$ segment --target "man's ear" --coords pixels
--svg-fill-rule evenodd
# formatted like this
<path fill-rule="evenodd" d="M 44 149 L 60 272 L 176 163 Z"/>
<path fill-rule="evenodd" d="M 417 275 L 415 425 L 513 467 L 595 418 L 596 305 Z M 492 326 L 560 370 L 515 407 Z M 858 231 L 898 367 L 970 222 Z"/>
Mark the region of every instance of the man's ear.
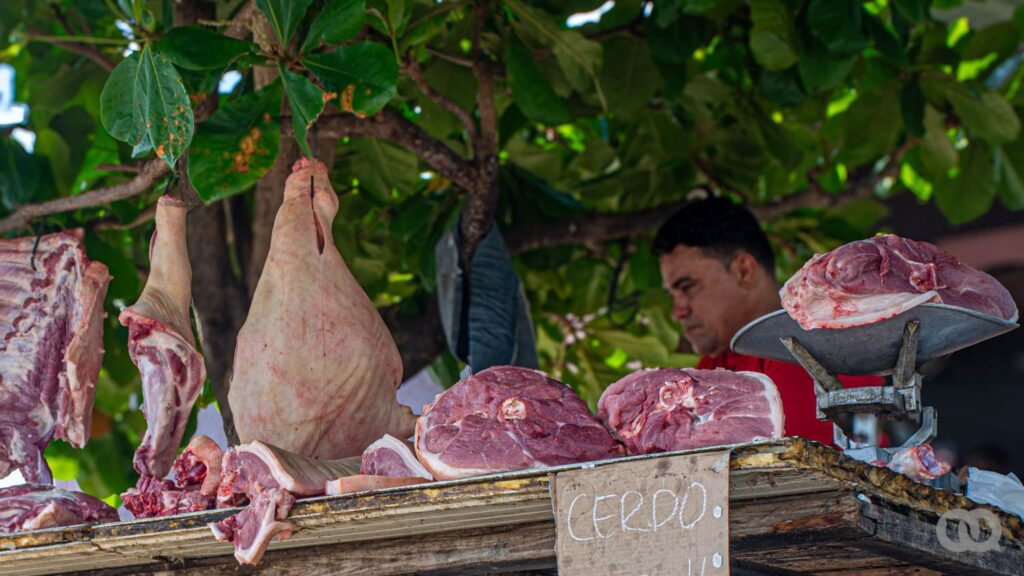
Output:
<path fill-rule="evenodd" d="M 744 251 L 740 251 L 734 258 L 730 266 L 730 273 L 741 288 L 750 288 L 754 286 L 759 267 L 759 264 L 754 256 L 748 252 Z"/>

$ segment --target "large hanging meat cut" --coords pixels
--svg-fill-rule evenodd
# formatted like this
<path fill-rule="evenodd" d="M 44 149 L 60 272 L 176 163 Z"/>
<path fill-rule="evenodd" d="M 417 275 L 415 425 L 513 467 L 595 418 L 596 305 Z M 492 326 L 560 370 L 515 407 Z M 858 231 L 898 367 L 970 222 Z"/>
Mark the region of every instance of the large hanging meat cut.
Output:
<path fill-rule="evenodd" d="M 1013 321 L 1018 317 L 1017 308 L 1008 291 L 990 275 L 965 265 L 952 255 L 929 243 L 911 240 L 892 235 L 883 235 L 843 245 L 828 253 L 816 255 L 788 280 L 781 291 L 782 306 L 805 329 L 829 328 L 836 329 L 874 323 L 899 314 L 924 302 L 938 302 L 966 308 Z"/>
<path fill-rule="evenodd" d="M 610 385 L 603 393 L 598 404 L 598 418 L 616 432 L 630 454 L 643 454 L 733 444 L 782 437 L 784 430 L 784 412 L 778 391 L 772 380 L 763 374 L 754 372 L 734 372 L 725 370 L 669 369 L 647 369 L 637 371 Z"/>
<path fill-rule="evenodd" d="M 436 479 L 453 479 L 499 472 L 612 458 L 622 456 L 622 448 L 569 386 L 534 370 L 513 366 L 495 366 L 479 372 L 457 383 L 437 397 L 434 402 L 425 407 L 416 427 L 416 452 L 419 459 Z"/>
<path fill-rule="evenodd" d="M 120 322 L 129 328 L 129 354 L 141 373 L 143 389 L 143 409 L 147 422 L 147 430 L 134 456 L 134 466 L 144 482 L 149 477 L 160 479 L 167 474 L 180 444 L 192 407 L 201 390 L 205 377 L 203 358 L 196 350 L 189 314 L 191 299 L 191 270 L 188 258 L 186 232 L 187 207 L 180 202 L 164 195 L 158 202 L 156 216 L 156 230 L 152 238 L 150 251 L 151 269 L 144 289 L 138 301 L 119 315 Z"/>
<path fill-rule="evenodd" d="M 86 258 L 81 231 L 68 231 L 35 238 L 0 240 L 0 478 L 18 467 L 28 482 L 52 483 L 51 474 L 42 454 L 54 435 L 77 447 L 83 447 L 89 438 L 96 383 L 103 358 L 103 304 L 110 277 L 106 266 Z"/>
<path fill-rule="evenodd" d="M 375 307 L 350 272 L 332 239 L 332 225 L 339 203 L 331 187 L 324 164 L 303 159 L 296 163 L 285 185 L 284 200 L 276 216 L 268 258 L 253 297 L 249 315 L 238 336 L 229 398 L 241 442 L 261 440 L 301 455 L 324 459 L 359 455 L 366 446 L 386 433 L 402 438 L 410 436 L 415 422 L 410 410 L 397 404 L 396 390 L 401 381 L 402 365 L 397 347 Z"/>

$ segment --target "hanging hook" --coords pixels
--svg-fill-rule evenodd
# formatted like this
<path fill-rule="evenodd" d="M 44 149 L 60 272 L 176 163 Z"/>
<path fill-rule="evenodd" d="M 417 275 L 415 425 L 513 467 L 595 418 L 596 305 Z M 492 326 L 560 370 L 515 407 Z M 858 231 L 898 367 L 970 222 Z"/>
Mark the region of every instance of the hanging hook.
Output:
<path fill-rule="evenodd" d="M 33 272 L 37 271 L 36 270 L 35 259 L 39 243 L 44 233 L 40 232 L 36 237 L 33 243 L 30 259 L 30 265 Z"/>

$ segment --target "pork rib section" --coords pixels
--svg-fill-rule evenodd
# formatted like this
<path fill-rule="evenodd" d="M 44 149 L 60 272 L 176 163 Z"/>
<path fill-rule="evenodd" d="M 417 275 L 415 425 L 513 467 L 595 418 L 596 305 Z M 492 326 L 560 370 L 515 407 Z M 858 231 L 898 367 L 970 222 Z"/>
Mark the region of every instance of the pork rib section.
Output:
<path fill-rule="evenodd" d="M 459 382 L 436 397 L 434 402 L 426 406 L 417 423 L 415 439 L 417 457 L 436 479 L 454 479 L 499 472 L 612 458 L 622 455 L 622 448 L 603 425 L 594 418 L 580 398 L 566 385 L 538 371 L 512 366 L 497 366 L 479 372 Z"/>
<path fill-rule="evenodd" d="M 937 302 L 970 309 L 1012 321 L 1018 319 L 1018 310 L 1009 292 L 991 276 L 964 264 L 950 254 L 929 243 L 911 240 L 892 235 L 884 235 L 843 245 L 828 253 L 816 255 L 786 282 L 780 293 L 783 307 L 805 329 L 829 328 L 836 329 L 874 323 L 897 315 L 925 302 Z"/>
<path fill-rule="evenodd" d="M 340 477 L 358 474 L 359 466 L 358 457 L 338 460 L 318 460 L 289 452 L 275 446 L 256 441 L 234 447 L 225 454 L 222 463 L 222 473 L 217 495 L 218 506 L 237 506 L 249 503 L 246 509 L 224 520 L 209 525 L 217 540 L 233 542 L 237 561 L 242 564 L 257 564 L 273 537 L 286 538 L 291 534 L 292 527 L 286 520 L 297 497 L 323 495 L 327 481 Z"/>
<path fill-rule="evenodd" d="M 85 254 L 81 231 L 68 231 L 39 237 L 0 240 L 0 478 L 18 468 L 28 482 L 52 483 L 52 476 L 42 454 L 53 437 L 62 439 L 78 449 L 86 444 L 90 431 L 96 384 L 103 357 L 103 305 L 110 276 L 104 264 L 90 261 Z"/>
<path fill-rule="evenodd" d="M 411 435 L 415 420 L 410 410 L 397 404 L 396 391 L 401 381 L 402 365 L 397 347 L 375 307 L 350 272 L 331 238 L 331 229 L 339 205 L 324 164 L 303 159 L 296 163 L 285 185 L 284 200 L 276 216 L 268 257 L 253 297 L 249 315 L 238 336 L 229 397 L 239 438 L 244 442 L 263 440 L 295 453 L 322 459 L 356 456 L 386 432 L 403 438 Z"/>
<path fill-rule="evenodd" d="M 0 488 L 0 532 L 8 533 L 95 522 L 118 522 L 117 511 L 102 501 L 87 494 L 60 489 L 48 484 L 30 484 Z"/>
<path fill-rule="evenodd" d="M 187 209 L 183 203 L 165 196 L 158 201 L 156 216 L 156 230 L 152 238 L 150 251 L 151 269 L 144 289 L 138 301 L 119 315 L 119 321 L 129 329 L 129 355 L 140 371 L 143 388 L 143 410 L 147 423 L 147 431 L 135 453 L 133 464 L 140 476 L 162 478 L 167 474 L 178 450 L 191 409 L 201 390 L 205 377 L 203 358 L 196 349 L 189 316 L 191 297 L 191 273 L 187 249 L 186 226 Z"/>
<path fill-rule="evenodd" d="M 784 429 L 784 415 L 781 400 L 775 384 L 766 375 L 754 372 L 734 372 L 726 370 L 669 369 L 648 369 L 635 372 L 610 385 L 603 393 L 598 404 L 598 418 L 614 431 L 631 455 L 691 449 L 782 437 Z"/>
<path fill-rule="evenodd" d="M 211 439 L 201 434 L 192 439 L 187 447 L 173 464 L 174 480 L 163 480 L 150 476 L 141 477 L 136 487 L 123 494 L 122 498 L 125 508 L 138 518 L 170 515 L 211 509 L 215 506 L 217 489 L 220 481 L 221 462 L 223 453 L 219 446 Z"/>
<path fill-rule="evenodd" d="M 389 435 L 385 435 L 370 445 L 363 453 L 361 459 L 360 474 L 371 476 L 406 477 L 420 477 L 427 480 L 433 480 L 433 476 L 417 459 L 414 453 L 407 444 Z"/>

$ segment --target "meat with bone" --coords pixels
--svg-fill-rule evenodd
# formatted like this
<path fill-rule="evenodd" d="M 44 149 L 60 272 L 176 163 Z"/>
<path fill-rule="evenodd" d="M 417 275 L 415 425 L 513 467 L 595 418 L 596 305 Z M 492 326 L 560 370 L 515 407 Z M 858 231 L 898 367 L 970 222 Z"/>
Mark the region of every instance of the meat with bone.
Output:
<path fill-rule="evenodd" d="M 156 230 L 152 238 L 150 251 L 151 269 L 144 289 L 138 301 L 119 315 L 119 321 L 129 329 L 129 354 L 141 373 L 143 389 L 143 410 L 147 423 L 147 430 L 135 454 L 133 463 L 137 472 L 143 477 L 163 478 L 169 470 L 179 447 L 192 407 L 201 390 L 205 377 L 203 358 L 196 350 L 189 314 L 191 299 L 191 270 L 188 258 L 186 232 L 187 209 L 183 203 L 165 196 L 158 201 L 156 216 Z"/>
<path fill-rule="evenodd" d="M 122 498 L 125 508 L 138 518 L 170 515 L 211 509 L 215 506 L 217 489 L 220 481 L 220 472 L 223 453 L 219 446 L 211 439 L 201 434 L 194 438 L 173 464 L 174 480 L 163 480 L 150 476 L 141 477 L 136 487 L 123 494 Z"/>
<path fill-rule="evenodd" d="M 433 476 L 423 467 L 407 444 L 389 435 L 385 435 L 370 445 L 362 454 L 361 461 L 360 474 L 372 476 L 407 477 L 420 477 L 428 480 L 433 480 Z"/>
<path fill-rule="evenodd" d="M 951 468 L 949 464 L 939 461 L 935 457 L 933 449 L 928 443 L 899 450 L 885 466 L 894 471 L 905 475 L 918 482 L 925 483 L 940 477 L 949 472 Z"/>
<path fill-rule="evenodd" d="M 0 239 L 0 478 L 18 468 L 28 482 L 52 483 L 51 474 L 42 453 L 54 436 L 76 447 L 83 447 L 89 438 L 96 383 L 103 358 L 103 303 L 110 278 L 106 266 L 86 258 L 81 231 L 68 231 L 34 238 Z"/>
<path fill-rule="evenodd" d="M 629 454 L 634 455 L 741 443 L 764 439 L 782 437 L 784 429 L 784 413 L 778 390 L 770 378 L 761 373 L 720 370 L 674 369 L 647 369 L 635 372 L 610 385 L 603 393 L 598 404 L 598 418 L 614 431 L 624 444 Z"/>
<path fill-rule="evenodd" d="M 238 336 L 229 397 L 239 438 L 244 442 L 269 441 L 289 451 L 323 460 L 358 455 L 372 442 L 386 433 L 408 438 L 414 426 L 414 415 L 396 401 L 396 390 L 401 381 L 402 363 L 396 346 L 377 310 L 350 272 L 331 238 L 332 225 L 339 203 L 329 183 L 325 165 L 303 159 L 296 163 L 285 185 L 284 200 L 276 216 L 268 257 L 253 297 L 249 315 Z"/>
<path fill-rule="evenodd" d="M 297 497 L 323 495 L 328 480 L 358 474 L 359 467 L 358 458 L 331 460 L 318 460 L 292 453 L 271 445 L 257 441 L 235 447 L 225 453 L 222 463 L 222 475 L 217 494 L 218 506 L 235 506 L 250 503 L 246 509 L 222 521 L 209 525 L 217 540 L 234 542 L 235 556 L 239 563 L 253 564 L 258 563 L 272 537 L 286 538 L 291 532 L 291 526 L 285 521 Z"/>
<path fill-rule="evenodd" d="M 1015 322 L 1019 315 L 1015 303 L 1007 290 L 990 275 L 967 266 L 948 253 L 929 243 L 906 239 L 893 235 L 884 235 L 847 244 L 825 254 L 816 255 L 788 280 L 781 291 L 782 306 L 805 329 L 829 328 L 836 329 L 874 323 L 897 315 L 925 302 L 938 302 L 973 310 Z"/>
<path fill-rule="evenodd" d="M 100 500 L 87 494 L 60 489 L 48 484 L 23 484 L 0 489 L 0 532 L 16 532 L 95 522 L 116 522 L 119 518 L 116 510 Z"/>
<path fill-rule="evenodd" d="M 568 386 L 537 371 L 513 366 L 498 366 L 484 370 L 461 381 L 436 397 L 433 403 L 426 406 L 417 423 L 415 439 L 417 457 L 436 479 L 453 479 L 499 472 L 612 458 L 622 455 L 622 448 L 603 425 L 595 419 L 586 406 Z"/>

